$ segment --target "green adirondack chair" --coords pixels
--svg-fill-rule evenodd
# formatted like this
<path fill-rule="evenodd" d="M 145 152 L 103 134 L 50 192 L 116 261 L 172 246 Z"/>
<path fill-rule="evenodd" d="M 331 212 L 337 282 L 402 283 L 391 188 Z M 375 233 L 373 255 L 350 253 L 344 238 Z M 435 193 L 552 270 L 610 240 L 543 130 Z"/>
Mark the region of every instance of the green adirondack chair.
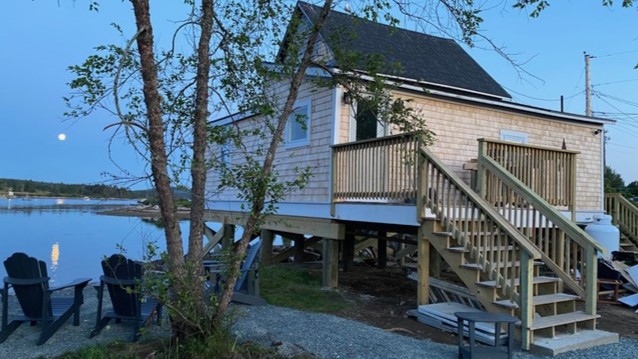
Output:
<path fill-rule="evenodd" d="M 143 296 L 140 290 L 140 286 L 143 273 L 143 268 L 141 263 L 131 260 L 120 254 L 115 254 L 101 261 L 104 275 L 100 277 L 100 283 L 97 288 L 98 294 L 98 303 L 96 325 L 89 337 L 97 336 L 112 318 L 119 324 L 122 320 L 132 321 L 133 325 L 132 342 L 137 341 L 141 335 L 140 328 L 151 323 L 155 314 L 157 317 L 157 323 L 160 324 L 162 307 L 160 303 L 152 298 Z M 112 310 L 102 315 L 105 286 L 107 288 L 112 304 Z"/>
<path fill-rule="evenodd" d="M 42 330 L 36 345 L 42 345 L 73 315 L 73 326 L 79 326 L 79 319 L 80 307 L 83 303 L 83 290 L 89 282 L 89 278 L 78 279 L 71 283 L 53 288 L 49 287 L 49 279 L 45 262 L 38 260 L 23 253 L 15 253 L 3 262 L 8 276 L 4 278 L 4 287 L 2 291 L 2 321 L 0 335 L 0 343 L 4 342 L 23 322 L 29 322 L 33 325 L 40 323 Z M 10 323 L 8 320 L 9 288 L 13 288 L 24 315 L 16 316 Z M 74 296 L 52 296 L 52 293 L 69 288 L 74 288 Z"/>

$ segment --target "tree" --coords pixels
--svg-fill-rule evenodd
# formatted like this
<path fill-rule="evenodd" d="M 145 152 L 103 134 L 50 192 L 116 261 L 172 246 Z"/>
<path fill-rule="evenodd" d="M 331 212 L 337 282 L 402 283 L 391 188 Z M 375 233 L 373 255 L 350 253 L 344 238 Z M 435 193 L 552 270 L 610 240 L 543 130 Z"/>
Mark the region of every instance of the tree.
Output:
<path fill-rule="evenodd" d="M 300 169 L 296 180 L 281 184 L 274 169 L 276 152 L 307 70 L 313 66 L 331 74 L 327 84 L 345 86 L 360 102 L 367 101 L 379 118 L 383 118 L 405 131 L 417 131 L 426 144 L 433 140 L 420 115 L 404 101 L 392 97 L 387 88 L 398 85 L 377 74 L 382 68 L 380 59 L 372 57 L 363 61 L 350 51 L 338 51 L 339 71 L 314 57 L 314 46 L 326 18 L 333 6 L 333 0 L 325 0 L 309 29 L 301 27 L 299 14 L 289 18 L 291 8 L 286 1 L 236 0 L 217 2 L 213 0 L 185 1 L 188 17 L 176 28 L 172 43 L 167 50 L 157 52 L 149 0 L 132 0 L 136 32 L 125 45 L 102 45 L 82 64 L 69 67 L 76 77 L 69 85 L 74 93 L 66 99 L 69 117 L 81 117 L 100 109 L 114 116 L 116 122 L 107 127 L 128 140 L 134 150 L 150 164 L 150 177 L 158 194 L 159 206 L 167 242 L 168 290 L 164 299 L 171 314 L 173 334 L 179 339 L 206 335 L 221 325 L 239 272 L 239 266 L 250 239 L 258 231 L 265 214 L 275 212 L 277 202 L 289 191 L 303 186 L 309 175 L 308 169 Z M 247 204 L 247 219 L 242 236 L 230 257 L 227 286 L 218 303 L 205 302 L 202 246 L 206 175 L 209 168 L 223 168 L 224 164 L 217 158 L 206 159 L 207 145 L 222 145 L 230 141 L 241 147 L 245 129 L 208 126 L 210 113 L 230 112 L 230 108 L 258 113 L 267 121 L 266 130 L 259 134 L 264 142 L 255 153 L 244 152 L 246 162 L 225 170 L 223 185 L 236 187 Z M 441 2 L 467 43 L 471 43 L 480 23 L 477 11 L 472 10 L 473 1 Z M 184 255 L 172 186 L 181 184 L 185 176 L 190 182 L 192 201 L 187 255 Z M 359 1 L 358 14 L 373 20 L 381 19 L 392 24 L 397 22 L 391 14 L 393 7 L 406 12 L 405 3 L 380 0 Z M 272 57 L 289 19 L 287 34 L 292 37 L 287 50 L 289 54 L 273 67 L 266 63 Z M 282 103 L 275 102 L 268 96 L 267 86 L 277 81 L 287 82 L 289 90 Z M 362 65 L 369 79 L 357 76 Z"/>
<path fill-rule="evenodd" d="M 620 174 L 616 173 L 611 167 L 605 165 L 604 178 L 604 189 L 605 193 L 622 193 L 625 189 L 625 184 Z"/>
<path fill-rule="evenodd" d="M 626 186 L 625 189 L 626 194 L 631 197 L 638 197 L 638 181 L 633 181 Z"/>

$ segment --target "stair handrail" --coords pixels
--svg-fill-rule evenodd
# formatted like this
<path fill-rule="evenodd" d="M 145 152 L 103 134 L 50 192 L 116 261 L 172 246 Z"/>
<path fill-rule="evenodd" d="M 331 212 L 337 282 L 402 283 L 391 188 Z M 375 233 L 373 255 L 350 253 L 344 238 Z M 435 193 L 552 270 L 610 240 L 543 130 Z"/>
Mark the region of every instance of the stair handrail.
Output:
<path fill-rule="evenodd" d="M 534 261 L 541 258 L 542 253 L 515 227 L 498 213 L 492 205 L 475 192 L 428 149 L 424 145 L 419 145 L 419 158 L 417 198 L 417 216 L 422 217 L 426 207 L 433 211 L 448 230 L 452 230 L 452 235 L 462 240 L 466 249 L 470 249 L 477 262 L 483 266 L 483 271 L 490 271 L 490 276 L 496 273 L 495 281 L 511 302 L 516 303 L 519 309 L 522 347 L 527 350 L 531 347 L 531 329 L 534 320 L 533 311 L 533 269 Z M 472 204 L 470 218 L 474 217 L 474 207 L 478 210 L 485 223 L 491 223 L 508 238 L 512 240 L 519 254 L 520 268 L 518 274 L 513 274 L 508 278 L 508 269 L 513 271 L 513 267 L 500 267 L 498 263 L 499 259 L 509 262 L 517 258 L 508 258 L 507 249 L 501 254 L 489 258 L 479 251 L 486 249 L 486 240 L 482 245 L 470 241 L 474 237 L 473 228 L 467 228 L 467 218 L 449 218 L 462 210 L 453 208 L 457 204 L 452 200 L 457 200 L 458 191 L 469 203 L 464 204 L 466 209 Z M 446 199 L 436 197 L 443 197 L 446 193 L 436 193 L 431 189 L 438 189 L 440 184 L 444 190 L 446 185 L 439 183 L 439 175 L 436 179 L 436 183 L 429 183 L 435 178 L 429 178 L 430 166 L 434 169 L 448 181 L 448 195 Z M 450 184 L 455 187 L 454 199 L 450 198 Z M 447 208 L 442 205 L 437 207 L 439 199 L 446 202 Z M 515 279 L 520 280 L 517 293 Z M 499 273 L 500 269 L 505 269 L 505 276 Z M 471 232 L 469 238 L 463 230 Z M 457 227 L 456 222 L 461 222 L 461 228 Z M 468 248 L 468 243 L 477 247 Z"/>
<path fill-rule="evenodd" d="M 612 216 L 612 223 L 618 226 L 623 233 L 628 237 L 631 242 L 638 245 L 638 208 L 620 193 L 605 193 L 605 211 Z"/>
<path fill-rule="evenodd" d="M 429 162 L 433 163 L 438 170 L 442 173 L 455 185 L 460 188 L 463 193 L 472 201 L 474 205 L 482 211 L 493 221 L 517 242 L 517 244 L 527 252 L 532 259 L 541 259 L 542 254 L 538 248 L 529 242 L 528 238 L 525 236 L 511 223 L 501 216 L 496 209 L 478 194 L 452 171 L 425 146 L 421 146 L 420 149 L 421 154 L 426 157 Z M 417 200 L 417 205 L 419 213 L 423 213 L 423 207 L 426 205 L 422 202 L 423 194 L 419 193 Z M 434 210 L 434 208 L 429 209 Z"/>
<path fill-rule="evenodd" d="M 596 252 L 607 253 L 606 249 L 583 230 L 564 216 L 557 210 L 543 199 L 491 157 L 484 155 L 479 157 L 479 176 L 485 178 L 481 171 L 488 170 L 507 186 L 521 197 L 533 208 L 541 214 L 550 222 L 554 224 L 570 238 L 585 249 L 583 258 L 585 265 L 580 267 L 586 270 L 582 273 L 580 283 L 585 282 L 584 288 L 579 284 L 577 263 L 572 267 L 567 263 L 560 263 L 561 258 L 552 258 L 541 249 L 542 261 L 549 267 L 578 295 L 585 298 L 588 314 L 595 314 L 597 261 Z M 526 236 L 530 242 L 534 243 L 533 239 Z M 584 274 L 586 276 L 585 281 L 581 280 Z M 555 259 L 559 259 L 559 263 L 555 263 Z"/>

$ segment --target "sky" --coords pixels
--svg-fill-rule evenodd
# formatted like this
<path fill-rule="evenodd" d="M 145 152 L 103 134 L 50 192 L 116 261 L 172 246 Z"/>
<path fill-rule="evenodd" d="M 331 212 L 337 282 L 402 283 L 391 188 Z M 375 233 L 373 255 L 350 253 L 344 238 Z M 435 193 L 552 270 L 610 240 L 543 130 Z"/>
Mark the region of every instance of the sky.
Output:
<path fill-rule="evenodd" d="M 67 67 L 84 61 L 98 45 L 112 43 L 121 44 L 125 42 L 109 24 L 116 22 L 130 36 L 134 33 L 131 6 L 128 1 L 102 1 L 99 13 L 89 11 L 87 0 L 4 0 L 0 20 L 0 178 L 14 178 L 67 183 L 99 183 L 110 179 L 105 173 L 120 174 L 119 167 L 136 174 L 143 174 L 147 168 L 144 162 L 138 159 L 122 139 L 116 138 L 111 145 L 110 154 L 117 165 L 109 158 L 109 141 L 113 131 L 103 129 L 115 120 L 103 114 L 72 121 L 64 119 L 65 106 L 62 98 L 69 95 L 68 82 L 73 78 Z M 560 95 L 565 97 L 565 111 L 584 115 L 584 51 L 596 57 L 591 60 L 591 76 L 593 87 L 592 107 L 595 115 L 614 118 L 619 122 L 607 128 L 607 164 L 621 174 L 626 183 L 638 180 L 638 80 L 638 70 L 632 69 L 638 62 L 638 18 L 637 9 L 603 8 L 598 1 L 590 2 L 553 0 L 540 18 L 530 19 L 526 11 L 517 10 L 500 1 L 486 12 L 482 28 L 483 34 L 502 46 L 520 62 L 525 73 L 517 70 L 495 52 L 483 49 L 485 43 L 466 49 L 512 96 L 516 102 L 557 110 L 560 106 Z M 170 30 L 183 13 L 179 0 L 153 2 L 154 29 L 161 42 L 170 38 Z M 140 183 L 137 188 L 149 187 L 150 183 Z M 60 133 L 67 135 L 64 141 L 57 139 Z"/>

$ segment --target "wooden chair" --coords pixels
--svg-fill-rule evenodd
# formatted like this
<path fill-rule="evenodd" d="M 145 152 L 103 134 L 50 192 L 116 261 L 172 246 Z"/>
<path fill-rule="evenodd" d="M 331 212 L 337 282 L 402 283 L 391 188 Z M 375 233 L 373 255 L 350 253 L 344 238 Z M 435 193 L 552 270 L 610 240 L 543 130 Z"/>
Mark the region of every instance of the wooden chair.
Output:
<path fill-rule="evenodd" d="M 28 321 L 33 325 L 39 322 L 42 328 L 40 336 L 37 342 L 38 346 L 43 344 L 73 315 L 73 326 L 79 326 L 79 319 L 80 307 L 83 303 L 83 290 L 89 282 L 89 278 L 78 279 L 71 283 L 53 288 L 49 288 L 49 279 L 45 262 L 38 260 L 23 253 L 15 253 L 3 262 L 8 276 L 4 278 L 4 287 L 2 291 L 2 321 L 0 335 L 0 343 L 4 342 L 21 324 Z M 8 297 L 10 288 L 13 288 L 24 315 L 18 316 L 9 323 L 8 318 Z M 52 296 L 53 293 L 68 288 L 74 288 L 74 296 Z"/>
<path fill-rule="evenodd" d="M 257 240 L 248 247 L 246 257 L 242 263 L 240 270 L 239 276 L 235 285 L 232 301 L 239 304 L 256 305 L 264 305 L 268 303 L 263 299 L 259 297 L 258 270 L 258 256 L 261 246 L 261 240 Z M 227 263 L 220 258 L 204 261 L 204 267 L 209 276 L 209 280 L 206 285 L 208 294 L 221 292 L 225 282 L 225 276 L 227 268 Z"/>
<path fill-rule="evenodd" d="M 111 319 L 115 319 L 117 324 L 126 319 L 133 322 L 133 330 L 132 341 L 136 342 L 141 335 L 140 328 L 151 323 L 154 315 L 157 315 L 157 323 L 160 322 L 162 305 L 152 298 L 144 297 L 140 290 L 140 285 L 143 274 L 143 268 L 141 263 L 128 259 L 120 254 L 115 254 L 101 262 L 104 275 L 100 277 L 100 283 L 97 288 L 98 294 L 98 303 L 96 323 L 94 330 L 90 333 L 90 338 L 98 335 Z M 107 288 L 112 304 L 112 311 L 109 311 L 102 316 L 102 310 L 105 286 Z"/>

